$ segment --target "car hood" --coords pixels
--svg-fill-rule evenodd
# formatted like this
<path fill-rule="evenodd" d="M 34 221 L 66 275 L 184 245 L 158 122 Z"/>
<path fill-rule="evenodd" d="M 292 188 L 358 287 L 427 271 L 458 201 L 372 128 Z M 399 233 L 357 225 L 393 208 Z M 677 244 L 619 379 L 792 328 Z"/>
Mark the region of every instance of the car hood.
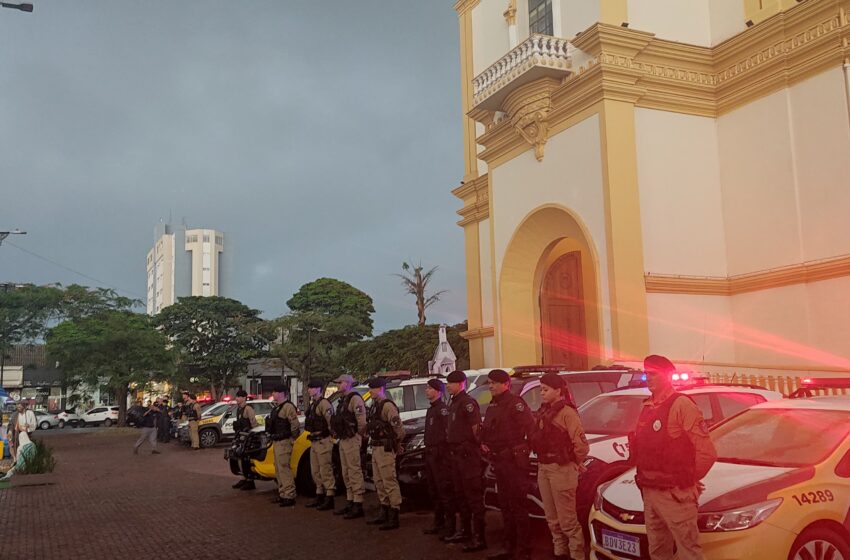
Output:
<path fill-rule="evenodd" d="M 795 483 L 806 477 L 811 477 L 811 469 L 802 469 L 746 465 L 717 462 L 702 481 L 706 489 L 699 498 L 700 511 L 720 511 L 764 501 L 769 493 Z M 644 507 L 641 494 L 634 480 L 635 470 L 631 469 L 613 481 L 602 494 L 605 500 L 622 509 L 633 511 L 643 511 Z"/>
<path fill-rule="evenodd" d="M 588 456 L 609 464 L 627 460 L 629 456 L 628 436 L 623 434 L 614 435 L 594 434 L 585 434 L 589 445 L 589 451 Z"/>

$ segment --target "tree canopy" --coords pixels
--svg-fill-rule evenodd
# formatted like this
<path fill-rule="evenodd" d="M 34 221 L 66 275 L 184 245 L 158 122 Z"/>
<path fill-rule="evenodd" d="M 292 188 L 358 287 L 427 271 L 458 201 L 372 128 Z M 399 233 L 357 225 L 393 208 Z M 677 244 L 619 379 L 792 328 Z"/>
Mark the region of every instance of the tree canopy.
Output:
<path fill-rule="evenodd" d="M 426 325 L 426 309 L 439 301 L 441 296 L 447 292 L 444 290 L 438 291 L 429 296 L 426 295 L 427 287 L 438 267 L 436 266 L 423 273 L 423 266 L 420 264 L 414 265 L 404 262 L 402 265 L 403 273 L 395 275 L 402 279 L 402 285 L 408 293 L 414 296 L 416 303 L 418 318 L 418 326 L 422 327 Z M 413 273 L 409 273 L 412 269 Z"/>

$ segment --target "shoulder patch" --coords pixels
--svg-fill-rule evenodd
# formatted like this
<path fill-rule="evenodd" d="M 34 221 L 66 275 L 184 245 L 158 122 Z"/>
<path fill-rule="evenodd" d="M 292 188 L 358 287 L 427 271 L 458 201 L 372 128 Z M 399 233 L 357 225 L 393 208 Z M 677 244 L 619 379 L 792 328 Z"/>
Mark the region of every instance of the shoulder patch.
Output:
<path fill-rule="evenodd" d="M 474 406 L 472 403 L 468 403 L 465 408 L 467 412 L 472 413 L 474 410 Z"/>
<path fill-rule="evenodd" d="M 442 414 L 440 415 L 446 416 L 450 413 L 449 412 L 447 408 L 442 408 L 440 412 Z"/>
<path fill-rule="evenodd" d="M 525 409 L 525 404 L 521 401 L 516 403 L 516 410 L 519 412 L 523 412 Z"/>

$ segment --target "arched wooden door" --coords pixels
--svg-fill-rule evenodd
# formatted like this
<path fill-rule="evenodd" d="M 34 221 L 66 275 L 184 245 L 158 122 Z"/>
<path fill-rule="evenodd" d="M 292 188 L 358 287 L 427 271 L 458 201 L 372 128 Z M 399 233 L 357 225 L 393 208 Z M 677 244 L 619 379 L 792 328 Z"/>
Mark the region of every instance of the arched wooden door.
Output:
<path fill-rule="evenodd" d="M 581 255 L 579 251 L 573 251 L 558 258 L 547 271 L 541 288 L 540 299 L 541 332 L 544 364 L 563 364 L 574 370 L 587 369 L 588 358 L 581 263 Z"/>

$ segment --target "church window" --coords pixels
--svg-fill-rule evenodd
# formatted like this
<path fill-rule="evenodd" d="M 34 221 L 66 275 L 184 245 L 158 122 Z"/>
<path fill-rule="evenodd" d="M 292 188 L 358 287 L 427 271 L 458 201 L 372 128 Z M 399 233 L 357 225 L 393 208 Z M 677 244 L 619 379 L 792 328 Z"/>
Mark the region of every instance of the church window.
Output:
<path fill-rule="evenodd" d="M 553 35 L 553 23 L 552 0 L 529 0 L 529 23 L 530 33 L 534 34 Z"/>

